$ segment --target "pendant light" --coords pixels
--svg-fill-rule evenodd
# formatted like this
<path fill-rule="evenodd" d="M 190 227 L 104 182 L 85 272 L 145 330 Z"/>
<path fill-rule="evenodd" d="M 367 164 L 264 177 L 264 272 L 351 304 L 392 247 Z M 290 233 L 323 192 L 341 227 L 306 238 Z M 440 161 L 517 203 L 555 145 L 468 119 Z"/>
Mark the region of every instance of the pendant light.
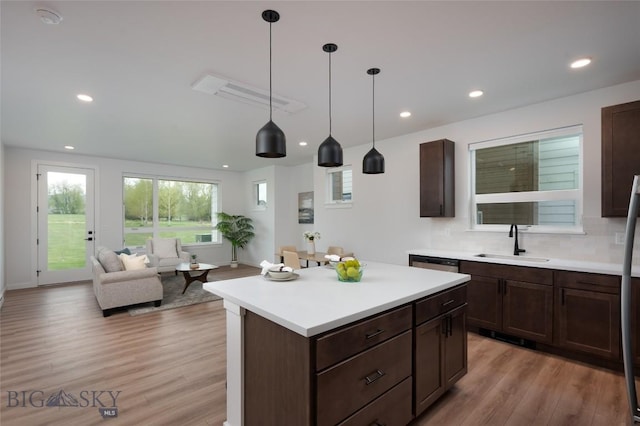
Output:
<path fill-rule="evenodd" d="M 371 150 L 367 153 L 363 159 L 363 174 L 377 174 L 384 173 L 385 169 L 384 158 L 382 154 L 375 149 L 375 75 L 380 73 L 380 68 L 370 68 L 366 73 L 372 76 L 373 96 L 373 107 L 372 134 L 373 146 Z"/>
<path fill-rule="evenodd" d="M 256 136 L 256 156 L 270 158 L 278 158 L 286 156 L 286 139 L 284 133 L 272 120 L 272 114 L 273 110 L 272 103 L 272 53 L 271 24 L 278 21 L 280 17 L 279 13 L 273 10 L 265 10 L 262 14 L 262 18 L 269 23 L 269 96 L 270 118 L 269 122 L 262 127 L 258 132 Z"/>
<path fill-rule="evenodd" d="M 337 44 L 329 43 L 323 46 L 323 51 L 329 53 L 329 137 L 319 146 L 318 153 L 318 166 L 325 167 L 335 167 L 343 165 L 343 152 L 341 146 L 331 135 L 332 126 L 331 107 L 331 54 L 337 50 Z"/>

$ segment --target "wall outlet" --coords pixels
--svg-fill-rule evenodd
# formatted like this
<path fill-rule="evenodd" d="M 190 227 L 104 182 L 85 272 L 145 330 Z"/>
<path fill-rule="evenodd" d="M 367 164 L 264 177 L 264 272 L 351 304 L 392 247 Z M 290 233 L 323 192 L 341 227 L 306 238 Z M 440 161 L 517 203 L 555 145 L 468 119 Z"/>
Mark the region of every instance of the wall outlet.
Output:
<path fill-rule="evenodd" d="M 618 245 L 624 245 L 625 241 L 625 234 L 621 232 L 616 232 L 615 235 L 615 244 Z"/>

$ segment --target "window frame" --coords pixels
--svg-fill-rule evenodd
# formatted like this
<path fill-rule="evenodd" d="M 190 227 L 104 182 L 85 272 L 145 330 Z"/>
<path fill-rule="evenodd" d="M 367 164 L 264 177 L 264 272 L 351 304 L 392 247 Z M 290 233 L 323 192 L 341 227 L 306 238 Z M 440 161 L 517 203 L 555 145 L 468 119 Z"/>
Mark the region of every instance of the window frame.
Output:
<path fill-rule="evenodd" d="M 186 183 L 207 184 L 216 186 L 216 200 L 215 211 L 213 205 L 211 213 L 211 227 L 207 226 L 195 226 L 170 228 L 179 231 L 196 231 L 200 230 L 210 232 L 215 241 L 194 242 L 182 243 L 183 246 L 197 246 L 222 245 L 223 242 L 219 231 L 215 230 L 215 223 L 217 223 L 217 213 L 221 211 L 220 204 L 220 184 L 218 181 L 203 179 L 180 178 L 158 175 L 149 175 L 130 173 L 123 173 L 122 178 L 122 245 L 131 249 L 141 249 L 145 247 L 144 245 L 126 245 L 126 234 L 151 234 L 151 238 L 162 238 L 161 233 L 167 232 L 167 228 L 161 227 L 159 217 L 160 204 L 159 197 L 159 182 L 164 181 Z M 132 179 L 143 179 L 152 181 L 152 225 L 150 226 L 131 228 L 126 227 L 126 222 L 125 211 L 126 207 L 125 200 L 125 181 L 127 178 Z"/>
<path fill-rule="evenodd" d="M 575 202 L 575 226 L 563 226 L 520 224 L 522 230 L 531 233 L 564 234 L 584 234 L 582 217 L 584 200 L 583 182 L 584 170 L 583 164 L 584 160 L 583 125 L 573 125 L 565 127 L 473 143 L 468 145 L 469 159 L 469 226 L 471 231 L 484 231 L 507 232 L 511 224 L 478 224 L 478 204 L 536 202 L 570 200 Z M 529 141 L 535 141 L 574 135 L 578 136 L 578 184 L 576 189 L 510 192 L 485 194 L 476 194 L 476 151 L 480 149 L 511 145 Z"/>
<path fill-rule="evenodd" d="M 353 192 L 353 169 L 351 164 L 341 166 L 328 168 L 325 173 L 326 193 L 326 197 L 325 206 L 332 208 L 347 208 L 352 207 L 353 199 L 354 199 Z M 351 172 L 351 198 L 348 200 L 333 200 L 333 174 L 345 171 Z M 344 183 L 344 174 L 343 176 L 343 185 Z"/>
<path fill-rule="evenodd" d="M 260 211 L 265 211 L 268 207 L 268 184 L 266 180 L 261 180 L 257 181 L 253 181 L 253 192 L 252 190 L 253 198 L 253 210 Z M 260 204 L 260 192 L 261 194 L 260 187 L 262 185 L 264 185 L 264 192 L 265 200 L 264 204 Z"/>

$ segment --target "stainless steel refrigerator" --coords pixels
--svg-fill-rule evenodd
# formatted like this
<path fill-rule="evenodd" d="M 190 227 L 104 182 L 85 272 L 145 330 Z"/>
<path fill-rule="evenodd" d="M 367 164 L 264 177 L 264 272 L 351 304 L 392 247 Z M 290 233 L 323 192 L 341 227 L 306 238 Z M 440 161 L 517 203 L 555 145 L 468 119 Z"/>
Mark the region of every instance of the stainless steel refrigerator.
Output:
<path fill-rule="evenodd" d="M 631 276 L 632 260 L 635 230 L 640 203 L 640 175 L 635 175 L 633 182 L 628 213 L 625 236 L 624 258 L 623 262 L 621 292 L 621 317 L 623 356 L 625 375 L 629 405 L 632 423 L 640 422 L 640 410 L 638 403 L 635 383 L 634 364 L 634 357 L 632 345 L 631 314 Z M 640 328 L 640 323 L 635 325 Z"/>

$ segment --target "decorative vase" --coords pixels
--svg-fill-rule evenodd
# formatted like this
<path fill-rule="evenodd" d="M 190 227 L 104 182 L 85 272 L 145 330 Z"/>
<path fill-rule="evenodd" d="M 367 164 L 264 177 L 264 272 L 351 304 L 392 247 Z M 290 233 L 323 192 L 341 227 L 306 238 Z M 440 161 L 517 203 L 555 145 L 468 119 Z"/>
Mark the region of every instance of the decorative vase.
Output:
<path fill-rule="evenodd" d="M 194 270 L 199 268 L 199 264 L 197 263 L 191 263 L 190 265 L 190 269 L 193 269 Z"/>
<path fill-rule="evenodd" d="M 315 254 L 315 244 L 313 240 L 309 240 L 308 243 L 307 254 L 311 255 Z"/>
<path fill-rule="evenodd" d="M 238 266 L 238 261 L 231 261 L 230 266 L 232 268 L 237 268 Z"/>

